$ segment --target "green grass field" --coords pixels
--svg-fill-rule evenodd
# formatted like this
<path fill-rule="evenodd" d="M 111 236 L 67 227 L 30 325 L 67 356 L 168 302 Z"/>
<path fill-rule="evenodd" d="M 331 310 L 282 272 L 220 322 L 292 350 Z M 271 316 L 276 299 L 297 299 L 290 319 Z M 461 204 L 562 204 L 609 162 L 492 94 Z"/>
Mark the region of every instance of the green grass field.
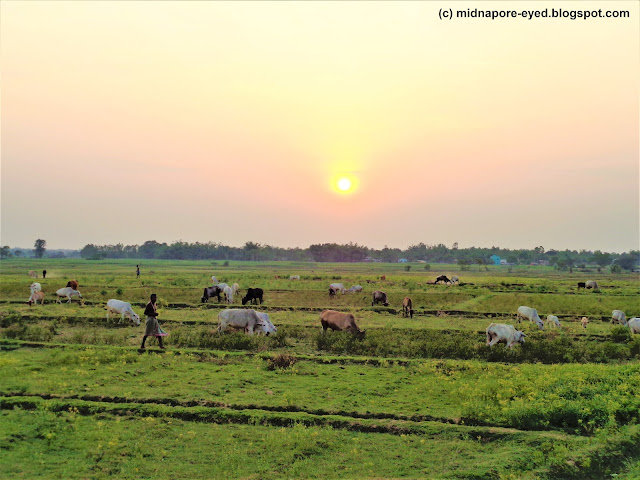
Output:
<path fill-rule="evenodd" d="M 0 265 L 0 470 L 5 478 L 427 478 L 483 479 L 556 478 L 638 478 L 640 463 L 640 337 L 608 322 L 612 309 L 621 309 L 630 317 L 640 315 L 640 284 L 636 275 L 573 275 L 546 267 L 491 267 L 460 272 L 457 266 L 432 265 L 428 272 L 417 264 L 407 273 L 401 264 L 341 264 L 224 262 L 37 260 L 5 260 Z M 203 287 L 211 284 L 211 274 L 226 283 L 265 289 L 265 304 L 255 309 L 267 312 L 279 331 L 268 337 L 216 332 L 217 314 L 225 305 L 199 303 Z M 153 340 L 145 353 L 137 351 L 145 327 L 105 317 L 104 304 L 112 297 L 131 302 L 139 315 L 151 292 L 159 294 L 160 323 L 170 333 L 163 353 Z M 341 332 L 321 333 L 318 315 L 324 307 L 351 312 L 367 334 L 361 341 Z M 484 332 L 490 322 L 512 323 L 527 333 L 527 343 L 509 350 L 500 344 L 488 349 Z M 562 328 L 540 331 L 531 323 L 516 324 L 515 311 L 520 304 L 537 308 L 543 318 L 550 313 L 561 317 Z M 71 279 L 78 279 L 85 303 L 54 304 L 52 293 Z M 47 268 L 47 279 L 38 278 L 46 295 L 46 305 L 28 306 L 30 270 L 40 272 Z M 327 287 L 332 282 L 364 286 L 364 293 L 328 298 Z M 371 306 L 371 292 L 380 289 L 389 295 L 390 307 Z M 407 294 L 414 300 L 414 319 L 401 317 L 400 303 Z M 459 275 L 461 285 L 432 285 L 438 274 Z M 578 281 L 596 279 L 602 288 L 596 292 L 575 289 Z M 578 322 L 583 315 L 591 320 L 585 331 Z M 135 263 L 141 263 L 141 279 L 135 279 Z M 301 275 L 301 281 L 289 281 L 289 275 Z"/>

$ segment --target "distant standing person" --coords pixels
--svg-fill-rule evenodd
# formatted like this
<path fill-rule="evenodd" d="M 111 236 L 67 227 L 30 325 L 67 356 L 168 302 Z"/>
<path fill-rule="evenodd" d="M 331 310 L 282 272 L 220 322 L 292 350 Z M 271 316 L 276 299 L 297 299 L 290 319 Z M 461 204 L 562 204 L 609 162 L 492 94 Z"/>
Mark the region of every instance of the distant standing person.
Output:
<path fill-rule="evenodd" d="M 148 336 L 154 336 L 158 338 L 159 348 L 164 349 L 162 337 L 168 335 L 160 327 L 157 320 L 158 315 L 156 302 L 157 298 L 157 294 L 152 294 L 150 297 L 150 301 L 146 306 L 144 313 L 146 317 L 146 327 L 145 334 L 143 337 L 142 343 L 140 348 L 145 350 L 145 343 Z"/>
<path fill-rule="evenodd" d="M 44 280 L 46 277 L 47 271 L 45 270 L 42 271 L 43 277 Z"/>
<path fill-rule="evenodd" d="M 136 273 L 138 279 L 140 276 L 140 270 L 139 265 L 136 265 Z"/>

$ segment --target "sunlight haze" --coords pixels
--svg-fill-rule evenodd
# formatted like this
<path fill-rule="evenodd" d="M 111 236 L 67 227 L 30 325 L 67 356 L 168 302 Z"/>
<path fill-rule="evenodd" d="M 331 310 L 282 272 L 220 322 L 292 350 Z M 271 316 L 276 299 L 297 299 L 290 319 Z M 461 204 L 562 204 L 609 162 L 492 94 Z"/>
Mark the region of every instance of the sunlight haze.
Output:
<path fill-rule="evenodd" d="M 438 11 L 444 2 L 0 2 L 2 144 L 1 245 L 30 247 L 37 238 L 47 239 L 48 248 L 81 248 L 86 244 L 142 244 L 145 240 L 218 242 L 238 246 L 250 241 L 288 247 L 330 242 L 404 248 L 420 242 L 515 248 L 597 249 L 620 252 L 639 247 L 639 119 L 640 37 L 637 2 L 602 2 L 598 8 L 631 10 L 631 19 L 439 20 Z M 586 9 L 594 2 L 452 2 L 453 8 Z"/>

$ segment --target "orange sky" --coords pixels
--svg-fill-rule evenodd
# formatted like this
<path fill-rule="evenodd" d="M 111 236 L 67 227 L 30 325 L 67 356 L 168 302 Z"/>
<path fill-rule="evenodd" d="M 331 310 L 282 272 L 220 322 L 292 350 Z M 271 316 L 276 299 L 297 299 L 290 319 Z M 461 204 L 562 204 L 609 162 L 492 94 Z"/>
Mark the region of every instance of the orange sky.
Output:
<path fill-rule="evenodd" d="M 79 248 L 88 243 L 141 243 L 147 240 L 215 241 L 238 246 L 249 240 L 281 246 L 307 246 L 312 243 L 353 241 L 373 247 L 410 245 L 418 242 L 486 246 L 624 250 L 639 248 L 639 120 L 640 38 L 637 2 L 238 2 L 24 2 L 0 1 L 2 125 L 2 245 L 30 247 L 36 238 L 46 238 L 49 248 Z M 495 9 L 594 9 L 630 10 L 631 19 L 438 20 L 439 7 Z M 358 186 L 351 194 L 338 194 L 332 184 L 340 174 L 348 174 Z"/>

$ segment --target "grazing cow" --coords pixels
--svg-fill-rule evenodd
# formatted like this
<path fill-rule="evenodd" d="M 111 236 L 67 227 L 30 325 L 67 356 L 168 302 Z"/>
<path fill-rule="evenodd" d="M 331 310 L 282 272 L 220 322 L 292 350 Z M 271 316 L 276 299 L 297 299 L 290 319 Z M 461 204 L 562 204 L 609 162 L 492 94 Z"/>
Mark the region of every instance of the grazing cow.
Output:
<path fill-rule="evenodd" d="M 29 274 L 28 272 L 29 277 L 34 278 L 38 278 L 37 275 L 38 274 L 34 271 L 29 271 Z"/>
<path fill-rule="evenodd" d="M 449 284 L 451 283 L 451 280 L 445 275 L 441 275 L 436 278 L 435 283 L 436 284 L 443 282 Z"/>
<path fill-rule="evenodd" d="M 214 286 L 210 287 L 205 287 L 204 290 L 201 300 L 202 303 L 208 302 L 209 297 L 210 298 L 217 297 L 218 304 L 221 300 L 220 296 L 221 298 L 222 290 L 217 286 Z"/>
<path fill-rule="evenodd" d="M 458 276 L 452 276 L 450 280 L 452 284 L 459 284 L 459 280 Z"/>
<path fill-rule="evenodd" d="M 595 281 L 590 280 L 585 283 L 585 287 L 588 289 L 598 289 L 598 283 Z"/>
<path fill-rule="evenodd" d="M 347 293 L 358 293 L 363 291 L 363 287 L 360 285 L 355 285 L 353 286 L 347 290 Z"/>
<path fill-rule="evenodd" d="M 627 322 L 625 314 L 620 310 L 613 310 L 612 312 L 612 316 L 611 323 L 617 323 L 626 326 Z"/>
<path fill-rule="evenodd" d="M 130 303 L 115 299 L 111 299 L 107 301 L 106 308 L 107 312 L 106 317 L 108 321 L 111 313 L 118 314 L 122 315 L 120 321 L 124 320 L 125 316 L 137 325 L 140 325 L 140 319 L 139 315 L 134 312 Z"/>
<path fill-rule="evenodd" d="M 233 304 L 233 293 L 232 288 L 227 285 L 223 288 L 223 292 L 226 298 L 227 303 L 231 304 L 232 302 Z"/>
<path fill-rule="evenodd" d="M 336 296 L 336 292 L 333 288 L 329 287 L 328 291 L 330 299 Z"/>
<path fill-rule="evenodd" d="M 586 283 L 584 282 L 578 282 L 577 287 L 577 289 L 581 289 L 579 288 L 585 289 L 586 287 Z"/>
<path fill-rule="evenodd" d="M 228 286 L 228 284 L 226 283 L 219 283 L 215 285 L 213 285 L 218 287 L 222 290 L 220 291 L 224 291 L 224 288 Z"/>
<path fill-rule="evenodd" d="M 381 281 L 386 281 L 386 275 L 382 275 L 380 278 Z"/>
<path fill-rule="evenodd" d="M 259 288 L 248 288 L 246 296 L 242 298 L 242 306 L 249 302 L 256 304 L 263 304 L 263 289 Z"/>
<path fill-rule="evenodd" d="M 41 284 L 37 282 L 35 282 L 31 284 L 29 288 L 30 288 L 31 293 L 36 293 L 41 291 Z"/>
<path fill-rule="evenodd" d="M 28 301 L 29 306 L 32 306 L 34 303 L 37 304 L 39 300 L 41 305 L 44 303 L 44 293 L 40 291 L 34 292 L 32 291 Z"/>
<path fill-rule="evenodd" d="M 331 283 L 329 287 L 330 289 L 334 289 L 337 293 L 338 291 L 342 294 L 346 294 L 346 290 L 343 284 L 341 283 Z"/>
<path fill-rule="evenodd" d="M 69 282 L 68 280 L 66 287 L 69 287 L 75 290 L 77 290 L 79 286 L 79 284 L 77 280 L 70 280 Z"/>
<path fill-rule="evenodd" d="M 239 290 L 239 285 L 238 283 L 234 283 L 231 287 L 233 295 L 236 295 Z"/>
<path fill-rule="evenodd" d="M 258 316 L 261 320 L 262 324 L 258 325 L 254 331 L 257 334 L 262 333 L 267 336 L 271 333 L 277 333 L 277 329 L 270 320 L 269 315 L 263 312 L 256 312 Z"/>
<path fill-rule="evenodd" d="M 628 325 L 632 334 L 640 334 L 640 318 L 636 317 L 633 318 L 632 318 L 628 321 Z"/>
<path fill-rule="evenodd" d="M 212 284 L 215 285 L 219 282 L 218 281 L 216 276 L 212 276 L 211 278 L 212 280 Z"/>
<path fill-rule="evenodd" d="M 373 306 L 378 303 L 382 303 L 385 307 L 389 306 L 389 304 L 387 300 L 387 295 L 385 292 L 379 291 L 374 291 L 372 295 L 372 306 Z"/>
<path fill-rule="evenodd" d="M 57 303 L 61 303 L 61 299 L 65 297 L 69 299 L 67 303 L 71 303 L 71 297 L 76 296 L 80 297 L 80 298 L 84 304 L 84 300 L 80 292 L 70 287 L 65 287 L 57 290 L 56 293 L 57 299 Z"/>
<path fill-rule="evenodd" d="M 406 317 L 410 316 L 410 318 L 413 318 L 413 315 L 414 311 L 412 307 L 412 301 L 410 297 L 405 297 L 403 300 L 402 306 L 403 312 L 403 316 Z"/>
<path fill-rule="evenodd" d="M 515 329 L 515 327 L 511 325 L 491 323 L 486 329 L 487 341 L 486 345 L 491 347 L 497 343 L 505 343 L 508 348 L 512 348 L 516 343 L 525 343 L 525 339 L 526 335 L 522 332 Z"/>
<path fill-rule="evenodd" d="M 553 315 L 548 315 L 546 321 L 554 327 L 552 328 L 561 327 L 560 321 L 559 320 L 557 316 Z"/>
<path fill-rule="evenodd" d="M 586 329 L 589 322 L 588 323 L 588 318 L 583 316 L 581 319 L 581 324 L 584 329 Z"/>
<path fill-rule="evenodd" d="M 289 280 L 300 280 L 300 275 L 290 275 Z"/>
<path fill-rule="evenodd" d="M 321 312 L 320 319 L 324 335 L 328 329 L 339 331 L 348 331 L 355 335 L 362 337 L 365 335 L 365 331 L 361 331 L 357 326 L 355 322 L 355 318 L 353 314 L 343 313 L 333 310 L 325 310 Z"/>
<path fill-rule="evenodd" d="M 249 309 L 226 309 L 219 312 L 218 317 L 219 322 L 218 332 L 221 332 L 225 330 L 229 327 L 244 329 L 248 335 L 253 335 L 255 329 L 261 326 L 264 326 L 264 322 L 260 318 L 256 311 Z"/>
<path fill-rule="evenodd" d="M 537 310 L 533 308 L 524 306 L 520 306 L 517 310 L 517 317 L 519 324 L 522 319 L 527 319 L 532 322 L 535 322 L 542 331 L 544 329 L 544 325 L 542 321 L 538 315 Z"/>

